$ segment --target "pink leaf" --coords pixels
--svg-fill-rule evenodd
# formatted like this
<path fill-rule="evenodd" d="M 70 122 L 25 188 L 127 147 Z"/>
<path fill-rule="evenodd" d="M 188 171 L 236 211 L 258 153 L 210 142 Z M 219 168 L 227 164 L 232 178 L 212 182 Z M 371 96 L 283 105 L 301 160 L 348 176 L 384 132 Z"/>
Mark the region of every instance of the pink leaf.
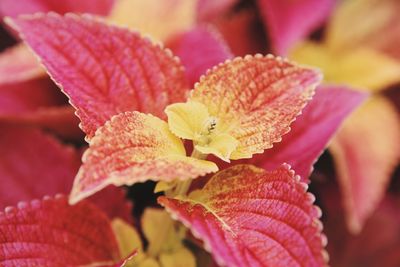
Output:
<path fill-rule="evenodd" d="M 227 59 L 232 58 L 233 56 L 229 48 L 218 31 L 210 26 L 206 27 L 204 26 L 200 26 L 173 39 L 171 43 L 168 45 L 174 53 L 176 55 L 180 58 L 186 70 L 186 76 L 190 83 L 193 84 L 198 81 L 201 75 L 205 74 L 207 70 L 216 65 L 223 62 Z"/>
<path fill-rule="evenodd" d="M 71 14 L 62 16 L 52 13 L 47 15 L 39 14 L 8 21 L 21 32 L 23 38 L 39 56 L 51 75 L 70 98 L 71 103 L 76 107 L 78 115 L 82 122 L 82 127 L 89 139 L 93 136 L 95 131 L 114 115 L 122 112 L 135 110 L 151 113 L 158 116 L 165 116 L 163 112 L 166 105 L 175 102 L 184 101 L 188 89 L 181 64 L 167 51 L 145 39 L 141 38 L 139 34 L 117 27 L 107 25 L 102 21 L 89 15 L 80 16 Z"/>
<path fill-rule="evenodd" d="M 258 0 L 258 2 L 264 24 L 267 29 L 271 39 L 273 50 L 280 55 L 285 55 L 291 47 L 318 27 L 327 19 L 336 0 Z"/>
<path fill-rule="evenodd" d="M 324 229 L 329 241 L 327 247 L 330 257 L 330 265 L 333 267 L 352 267 L 356 266 L 369 267 L 396 267 L 400 266 L 400 240 L 398 237 L 400 234 L 400 216 L 399 212 L 400 206 L 400 200 L 397 196 L 388 194 L 383 200 L 378 207 L 367 221 L 361 232 L 356 235 L 351 234 L 347 228 L 345 218 L 345 213 L 339 200 L 340 194 L 338 186 L 332 176 L 331 178 L 320 180 L 313 185 L 318 191 L 320 196 L 319 201 L 324 211 Z"/>
<path fill-rule="evenodd" d="M 41 198 L 45 195 L 52 195 L 67 192 L 71 187 L 73 179 L 80 165 L 80 158 L 78 153 L 71 147 L 63 145 L 54 138 L 36 129 L 29 128 L 9 127 L 1 124 L 0 137 L 1 156 L 0 165 L 0 179 L 2 182 L 0 189 L 0 208 L 10 205 L 14 205 L 19 201 L 28 201 L 37 198 Z"/>
<path fill-rule="evenodd" d="M 187 198 L 174 199 L 160 196 L 159 201 L 171 214 L 190 228 L 193 234 L 204 241 L 206 247 L 221 266 L 277 266 L 326 266 L 326 261 L 324 249 L 325 238 L 321 233 L 322 226 L 318 219 L 320 215 L 320 210 L 312 204 L 314 196 L 306 192 L 307 186 L 299 181 L 299 177 L 294 176 L 294 172 L 290 170 L 287 164 L 272 172 L 267 172 L 249 165 L 238 165 L 215 174 L 202 190 L 195 191 Z"/>
<path fill-rule="evenodd" d="M 79 121 L 73 113 L 73 108 L 67 105 L 67 99 L 46 75 L 44 69 L 41 67 L 31 51 L 24 45 L 18 45 L 11 48 L 0 55 L 0 119 L 3 121 L 39 126 L 57 133 L 59 135 L 71 139 L 78 139 L 82 138 L 82 133 L 78 127 Z"/>
<path fill-rule="evenodd" d="M 55 134 L 65 140 L 68 140 L 81 142 L 84 136 L 84 134 L 78 126 L 79 124 L 79 119 L 75 115 L 74 108 L 68 105 L 62 105 L 64 106 L 45 107 L 41 107 L 34 111 L 29 111 L 21 113 L 12 113 L 0 114 L 0 119 L 5 122 L 12 124 L 16 124 L 26 126 L 32 126 L 39 127 L 45 130 Z"/>
<path fill-rule="evenodd" d="M 361 231 L 365 222 L 375 209 L 385 194 L 391 175 L 398 164 L 400 159 L 400 118 L 398 113 L 394 106 L 385 98 L 375 96 L 372 97 L 346 120 L 343 126 L 334 139 L 330 148 L 334 158 L 339 182 L 343 198 L 343 202 L 346 209 L 346 217 L 349 230 L 353 233 L 357 233 Z"/>
<path fill-rule="evenodd" d="M 113 263 L 120 259 L 117 243 L 108 219 L 100 210 L 86 202 L 73 206 L 69 206 L 65 197 L 60 196 L 55 198 L 45 198 L 41 201 L 37 200 L 28 203 L 20 202 L 17 207 L 6 207 L 5 212 L 0 213 L 0 266 L 75 266 L 101 262 Z"/>
<path fill-rule="evenodd" d="M 17 83 L 19 82 L 23 82 L 28 80 L 45 76 L 45 71 L 39 64 L 33 53 L 29 51 L 28 47 L 22 44 L 20 44 L 6 50 L 0 54 L 0 85 Z"/>
<path fill-rule="evenodd" d="M 109 218 L 113 219 L 114 218 L 119 218 L 123 219 L 127 222 L 132 223 L 133 221 L 132 213 L 133 205 L 131 201 L 127 199 L 125 190 L 114 186 L 109 186 L 87 199 L 91 202 L 97 205 L 101 210 L 107 214 Z M 70 190 L 71 186 L 67 189 Z"/>
<path fill-rule="evenodd" d="M 80 153 L 71 147 L 61 144 L 53 137 L 45 134 L 37 129 L 0 125 L 0 145 L 1 149 L 0 172 L 0 179 L 2 183 L 0 190 L 0 209 L 10 205 L 14 205 L 20 201 L 29 201 L 33 199 L 41 198 L 46 195 L 54 195 L 58 193 L 68 193 L 71 189 L 74 177 L 80 165 Z M 130 215 L 131 207 L 130 203 L 126 199 L 123 190 L 113 187 L 109 187 L 89 200 L 99 206 L 102 210 L 108 214 L 110 218 L 119 217 L 124 219 L 128 222 L 132 220 Z"/>
<path fill-rule="evenodd" d="M 345 118 L 356 108 L 360 105 L 367 95 L 363 93 L 351 90 L 341 86 L 321 86 L 318 90 L 312 101 L 306 107 L 301 114 L 291 126 L 291 130 L 288 134 L 283 136 L 283 140 L 271 149 L 260 155 L 257 155 L 250 160 L 251 163 L 269 170 L 273 170 L 277 168 L 284 162 L 290 164 L 295 172 L 302 177 L 302 181 L 309 182 L 309 176 L 312 170 L 312 166 L 326 147 L 332 137 L 336 132 Z"/>
<path fill-rule="evenodd" d="M 21 0 L 17 1 L 9 0 L 2 0 L 0 3 L 0 14 L 4 16 L 8 16 L 15 17 L 19 15 L 26 14 L 31 14 L 39 12 L 45 12 L 54 11 L 58 13 L 63 14 L 68 12 L 83 13 L 91 13 L 101 15 L 107 15 L 110 11 L 113 5 L 115 0 L 82 0 L 78 1 L 74 0 L 64 0 L 60 1 L 54 0 Z"/>
<path fill-rule="evenodd" d="M 22 82 L 0 85 L 0 117 L 15 116 L 19 116 L 35 112 L 41 109 L 52 107 L 62 106 L 66 104 L 66 99 L 64 95 L 60 93 L 54 84 L 50 79 L 45 77 L 37 79 L 33 79 Z"/>

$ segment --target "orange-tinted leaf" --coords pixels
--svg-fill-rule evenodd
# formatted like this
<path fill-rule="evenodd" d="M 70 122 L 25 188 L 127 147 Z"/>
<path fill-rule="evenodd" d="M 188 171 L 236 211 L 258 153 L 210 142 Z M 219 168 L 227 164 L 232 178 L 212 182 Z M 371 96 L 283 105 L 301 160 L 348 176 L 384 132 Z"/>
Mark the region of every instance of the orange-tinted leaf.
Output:
<path fill-rule="evenodd" d="M 69 206 L 66 197 L 61 196 L 54 198 L 45 198 L 41 201 L 37 200 L 30 202 L 20 202 L 17 207 L 6 208 L 4 212 L 0 212 L 0 266 L 73 266 L 86 265 L 97 262 L 112 263 L 120 260 L 118 248 L 109 220 L 100 210 L 86 202 L 73 206 Z"/>
<path fill-rule="evenodd" d="M 258 0 L 258 2 L 265 27 L 268 29 L 272 44 L 273 50 L 280 55 L 285 55 L 288 51 L 290 47 L 300 40 L 308 35 L 326 20 L 334 4 L 335 0 L 300 0 L 296 1 L 290 0 Z"/>
<path fill-rule="evenodd" d="M 239 58 L 229 61 L 214 68 L 201 78 L 190 96 L 190 100 L 196 101 L 205 105 L 210 115 L 216 118 L 232 130 L 225 132 L 238 140 L 239 144 L 231 159 L 249 157 L 253 154 L 261 153 L 266 149 L 271 148 L 273 143 L 281 141 L 281 136 L 290 130 L 289 126 L 311 98 L 315 88 L 322 78 L 318 71 L 299 66 L 277 57 L 256 55 Z"/>
<path fill-rule="evenodd" d="M 321 224 L 318 219 L 320 215 L 320 210 L 312 204 L 314 197 L 306 191 L 307 186 L 301 183 L 287 164 L 272 172 L 267 172 L 249 165 L 238 165 L 215 174 L 202 190 L 195 191 L 187 198 L 174 199 L 160 196 L 159 201 L 171 214 L 190 228 L 193 234 L 204 241 L 206 248 L 210 251 L 221 266 L 326 266 L 326 259 L 323 247 L 326 240 L 321 233 Z"/>
<path fill-rule="evenodd" d="M 88 15 L 81 16 L 70 14 L 63 16 L 52 13 L 47 15 L 39 14 L 8 21 L 19 30 L 23 38 L 39 56 L 51 75 L 70 98 L 71 103 L 77 108 L 77 114 L 82 122 L 82 127 L 90 139 L 95 131 L 114 115 L 126 111 L 137 110 L 154 114 L 158 116 L 164 116 L 163 109 L 170 103 L 184 101 L 187 88 L 183 70 L 179 62 L 167 51 L 145 39 L 141 38 L 139 34 L 120 28 L 109 26 L 100 20 Z"/>
<path fill-rule="evenodd" d="M 387 99 L 374 97 L 348 118 L 344 126 L 333 141 L 331 148 L 337 167 L 339 182 L 341 186 L 345 206 L 347 213 L 347 221 L 350 231 L 356 233 L 360 231 L 365 221 L 375 209 L 384 195 L 388 182 L 393 171 L 400 158 L 400 128 L 399 123 L 400 119 L 395 109 Z"/>
<path fill-rule="evenodd" d="M 279 167 L 283 162 L 287 162 L 297 174 L 301 176 L 303 182 L 309 182 L 309 176 L 312 170 L 312 167 L 342 123 L 350 113 L 360 105 L 365 99 L 367 94 L 351 90 L 343 86 L 331 86 L 320 86 L 312 100 L 305 108 L 302 113 L 291 126 L 291 130 L 288 134 L 283 136 L 283 140 L 271 149 L 264 152 L 263 154 L 257 155 L 250 160 L 252 164 L 269 170 L 273 170 Z"/>
<path fill-rule="evenodd" d="M 0 14 L 3 16 L 8 16 L 15 17 L 22 14 L 33 14 L 39 12 L 45 12 L 54 11 L 58 13 L 63 14 L 68 12 L 83 13 L 92 13 L 102 15 L 107 15 L 110 11 L 113 4 L 115 0 L 82 0 L 78 1 L 74 0 L 65 0 L 61 1 L 49 0 L 22 0 L 18 1 L 8 0 L 2 0 L 0 3 Z"/>
<path fill-rule="evenodd" d="M 191 85 L 198 81 L 201 75 L 205 74 L 207 70 L 220 63 L 225 61 L 225 60 L 233 57 L 232 53 L 220 34 L 216 29 L 210 26 L 206 27 L 204 26 L 200 26 L 192 30 L 184 33 L 178 36 L 171 41 L 168 46 L 180 59 L 185 68 L 186 72 L 185 73 Z"/>
<path fill-rule="evenodd" d="M 115 116 L 96 132 L 96 133 L 83 157 L 83 164 L 76 178 L 71 195 L 71 202 L 75 202 L 102 189 L 109 184 L 120 185 L 129 185 L 151 179 L 169 181 L 176 179 L 182 179 L 195 178 L 204 174 L 217 171 L 216 165 L 211 162 L 186 157 L 184 147 L 180 139 L 173 135 L 169 130 L 167 123 L 156 117 L 136 112 L 127 112 Z"/>

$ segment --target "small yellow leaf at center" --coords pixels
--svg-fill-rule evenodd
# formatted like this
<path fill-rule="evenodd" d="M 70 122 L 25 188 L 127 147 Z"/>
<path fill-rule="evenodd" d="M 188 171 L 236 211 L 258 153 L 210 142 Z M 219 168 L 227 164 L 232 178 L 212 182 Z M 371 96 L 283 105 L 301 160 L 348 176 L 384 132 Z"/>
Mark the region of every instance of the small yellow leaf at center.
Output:
<path fill-rule="evenodd" d="M 171 132 L 183 139 L 192 140 L 196 150 L 204 154 L 212 154 L 220 158 L 225 161 L 229 161 L 231 155 L 236 149 L 239 143 L 239 141 L 229 134 L 229 130 L 233 127 L 227 127 L 227 122 L 222 122 L 216 117 L 209 114 L 208 108 L 201 103 L 193 101 L 189 101 L 185 103 L 177 103 L 168 106 L 165 111 L 168 117 L 168 122 Z"/>

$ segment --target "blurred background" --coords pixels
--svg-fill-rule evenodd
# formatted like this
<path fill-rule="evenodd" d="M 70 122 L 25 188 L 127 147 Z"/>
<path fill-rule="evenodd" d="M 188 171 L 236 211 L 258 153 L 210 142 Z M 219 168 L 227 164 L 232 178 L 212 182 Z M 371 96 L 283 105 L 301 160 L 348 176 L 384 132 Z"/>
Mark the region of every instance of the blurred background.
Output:
<path fill-rule="evenodd" d="M 72 1 L 40 0 L 0 0 L 0 17 L 51 11 L 59 13 L 74 12 L 95 14 L 114 24 L 123 25 L 140 32 L 157 42 L 162 42 L 176 54 L 191 74 L 188 78 L 192 86 L 205 71 L 204 66 L 211 66 L 233 57 L 256 53 L 280 55 L 300 63 L 320 68 L 324 74 L 324 85 L 347 88 L 369 93 L 369 97 L 343 124 L 317 162 L 311 175 L 310 191 L 316 195 L 316 203 L 323 211 L 322 220 L 327 240 L 331 266 L 400 266 L 400 98 L 400 1 L 396 0 L 200 0 L 155 0 L 147 1 L 125 0 Z M 0 27 L 0 179 L 2 183 L 0 194 L 5 196 L 1 208 L 20 200 L 38 197 L 45 194 L 68 193 L 80 162 L 80 156 L 87 146 L 69 101 L 51 80 L 18 36 L 3 23 Z M 132 211 L 137 219 L 146 207 L 156 205 L 157 194 L 153 194 L 154 182 L 148 182 L 126 188 L 128 198 L 134 203 Z M 58 158 L 57 149 L 42 154 L 43 146 L 53 147 L 54 143 L 74 151 L 68 158 Z M 200 57 L 205 53 L 216 56 L 206 58 L 210 61 L 192 65 L 193 57 Z M 42 173 L 55 174 L 62 178 L 56 180 L 47 178 Z M 224 50 L 224 57 L 214 51 L 222 46 Z M 20 183 L 12 182 L 10 177 L 25 181 Z M 40 143 L 44 134 L 48 139 Z M 192 53 L 184 52 L 191 46 Z M 53 170 L 44 169 L 49 164 Z M 39 157 L 40 161 L 31 162 Z"/>

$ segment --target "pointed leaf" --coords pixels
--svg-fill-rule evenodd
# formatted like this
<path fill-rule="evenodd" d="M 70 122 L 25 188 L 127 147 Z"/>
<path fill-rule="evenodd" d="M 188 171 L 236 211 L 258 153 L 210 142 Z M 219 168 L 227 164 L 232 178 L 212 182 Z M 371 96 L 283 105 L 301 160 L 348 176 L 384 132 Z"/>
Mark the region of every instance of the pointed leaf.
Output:
<path fill-rule="evenodd" d="M 205 74 L 207 70 L 216 65 L 225 61 L 225 60 L 233 57 L 232 53 L 220 33 L 214 28 L 210 26 L 206 27 L 204 26 L 200 26 L 192 30 L 184 33 L 176 38 L 167 45 L 181 60 L 185 68 L 188 81 L 192 84 L 198 81 L 201 75 Z"/>
<path fill-rule="evenodd" d="M 116 2 L 109 19 L 114 22 L 121 25 L 128 26 L 129 28 L 136 29 L 143 34 L 148 35 L 154 39 L 163 41 L 177 33 L 190 29 L 194 24 L 196 18 L 195 16 L 197 0 L 166 0 L 162 1 L 156 0 L 148 0 L 144 1 L 140 0 L 120 0 Z"/>
<path fill-rule="evenodd" d="M 199 102 L 207 106 L 209 114 L 215 117 L 223 123 L 232 128 L 228 134 L 237 139 L 239 143 L 236 151 L 232 154 L 231 159 L 249 157 L 253 154 L 262 152 L 266 149 L 271 148 L 273 143 L 281 141 L 281 136 L 290 130 L 289 126 L 313 95 L 315 88 L 322 78 L 318 71 L 298 66 L 278 57 L 257 55 L 238 58 L 215 67 L 201 78 L 190 96 L 190 100 Z"/>
<path fill-rule="evenodd" d="M 72 186 L 74 177 L 80 165 L 80 153 L 71 147 L 60 143 L 57 139 L 37 129 L 17 127 L 5 125 L 0 125 L 0 145 L 1 149 L 0 160 L 0 178 L 1 182 L 0 193 L 0 210 L 9 205 L 14 205 L 20 201 L 29 201 L 33 199 L 41 198 L 46 195 L 54 195 L 60 193 L 67 194 Z M 129 222 L 132 222 L 131 209 L 131 204 L 126 200 L 124 191 L 119 188 L 108 187 L 97 195 L 90 198 L 90 201 L 98 206 L 112 218 L 119 217 Z"/>
<path fill-rule="evenodd" d="M 338 176 L 344 200 L 344 204 L 347 212 L 347 223 L 350 231 L 354 233 L 358 233 L 367 219 L 375 209 L 384 195 L 392 173 L 399 162 L 400 158 L 400 128 L 399 123 L 400 119 L 395 109 L 389 101 L 383 98 L 374 97 L 348 118 L 344 126 L 333 141 L 331 148 L 334 157 L 338 172 Z"/>
<path fill-rule="evenodd" d="M 140 235 L 134 227 L 124 221 L 120 219 L 114 219 L 112 222 L 112 228 L 114 232 L 116 239 L 118 243 L 120 253 L 122 257 L 128 257 L 135 249 L 137 252 L 137 254 L 132 261 L 136 263 L 143 259 L 144 254 L 143 253 L 143 247 Z"/>
<path fill-rule="evenodd" d="M 82 122 L 82 128 L 87 134 L 89 139 L 93 136 L 95 131 L 114 115 L 126 111 L 136 110 L 153 113 L 158 116 L 164 116 L 163 110 L 167 104 L 184 100 L 187 88 L 182 67 L 169 51 L 165 50 L 145 39 L 141 38 L 139 34 L 120 28 L 109 26 L 100 20 L 88 15 L 78 15 L 68 14 L 62 17 L 53 13 L 45 15 L 41 14 L 8 21 L 19 30 L 23 38 L 39 56 L 49 72 L 70 98 L 71 102 L 77 109 L 77 114 Z"/>
<path fill-rule="evenodd" d="M 129 185 L 151 179 L 156 181 L 160 180 L 169 181 L 176 179 L 182 179 L 195 178 L 210 172 L 214 172 L 218 169 L 214 163 L 202 160 L 186 157 L 184 147 L 180 139 L 173 135 L 169 130 L 167 123 L 156 117 L 136 112 L 126 112 L 114 117 L 98 130 L 83 158 L 83 164 L 76 177 L 71 195 L 71 202 L 75 203 L 81 199 L 98 191 L 110 184 L 118 185 Z"/>
<path fill-rule="evenodd" d="M 264 24 L 267 29 L 270 36 L 274 52 L 280 55 L 284 55 L 288 52 L 289 48 L 293 47 L 297 42 L 304 38 L 319 27 L 328 17 L 334 5 L 335 0 L 299 0 L 295 1 L 289 0 L 258 0 L 258 3 Z"/>
<path fill-rule="evenodd" d="M 120 259 L 118 247 L 108 219 L 100 210 L 86 202 L 73 206 L 69 206 L 66 197 L 61 196 L 56 198 L 46 198 L 40 201 L 36 200 L 28 203 L 24 202 L 19 203 L 18 207 L 10 207 L 0 214 L 0 266 L 71 266 L 86 265 L 97 262 L 114 262 Z"/>
<path fill-rule="evenodd" d="M 159 202 L 175 217 L 191 229 L 192 233 L 204 241 L 206 248 L 210 251 L 221 266 L 317 266 L 326 266 L 323 247 L 325 240 L 321 233 L 321 224 L 318 219 L 320 215 L 320 210 L 312 204 L 314 197 L 306 191 L 307 186 L 299 181 L 299 177 L 295 177 L 287 164 L 272 172 L 267 172 L 249 165 L 237 165 L 220 172 L 213 177 L 202 190 L 196 191 L 186 198 L 176 199 L 160 197 Z"/>
<path fill-rule="evenodd" d="M 348 115 L 364 101 L 367 96 L 367 94 L 351 90 L 343 86 L 332 86 L 320 86 L 312 100 L 306 107 L 301 114 L 292 125 L 289 133 L 283 136 L 283 140 L 271 149 L 266 151 L 262 154 L 256 156 L 249 161 L 253 164 L 268 170 L 273 170 L 279 167 L 283 162 L 287 162 L 297 174 L 301 176 L 302 181 L 309 183 L 309 176 L 312 170 L 312 166 L 325 149 L 333 135 L 334 135 Z"/>
<path fill-rule="evenodd" d="M 113 7 L 114 0 L 82 0 L 78 1 L 74 0 L 65 0 L 61 1 L 47 0 L 21 0 L 17 1 L 9 0 L 2 0 L 0 3 L 0 14 L 3 16 L 7 16 L 16 17 L 23 14 L 33 14 L 39 12 L 45 12 L 54 11 L 58 13 L 63 14 L 68 12 L 83 13 L 90 13 L 102 15 L 106 15 L 110 12 L 112 5 Z"/>

